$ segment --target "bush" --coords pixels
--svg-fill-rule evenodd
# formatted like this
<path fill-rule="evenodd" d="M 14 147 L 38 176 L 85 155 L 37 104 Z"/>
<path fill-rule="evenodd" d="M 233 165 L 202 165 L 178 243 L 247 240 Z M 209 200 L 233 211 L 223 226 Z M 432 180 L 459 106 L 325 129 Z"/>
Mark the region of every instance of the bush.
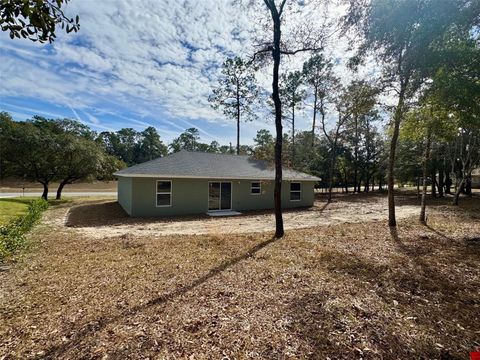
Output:
<path fill-rule="evenodd" d="M 42 212 L 47 209 L 49 205 L 48 202 L 43 199 L 37 199 L 39 200 L 34 200 L 29 204 L 27 212 L 25 215 L 21 216 L 4 226 L 0 227 L 0 260 L 12 254 L 16 251 L 25 247 L 27 243 L 25 235 L 40 219 Z"/>

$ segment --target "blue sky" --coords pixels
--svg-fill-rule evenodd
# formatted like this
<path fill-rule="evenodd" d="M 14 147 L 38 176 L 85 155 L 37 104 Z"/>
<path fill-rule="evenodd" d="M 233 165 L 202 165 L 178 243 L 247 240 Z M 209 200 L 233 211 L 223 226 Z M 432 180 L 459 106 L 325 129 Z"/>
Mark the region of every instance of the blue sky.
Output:
<path fill-rule="evenodd" d="M 239 11 L 227 1 L 205 0 L 200 1 L 156 0 L 129 1 L 125 0 L 72 0 L 67 7 L 67 14 L 79 14 L 81 25 L 79 33 L 66 34 L 59 32 L 57 40 L 52 44 L 39 44 L 24 40 L 11 40 L 6 33 L 0 33 L 0 82 L 0 110 L 10 112 L 16 120 L 24 120 L 36 114 L 52 118 L 67 117 L 82 121 L 98 131 L 117 130 L 123 127 L 130 127 L 141 130 L 148 126 L 155 126 L 164 140 L 169 141 L 188 127 L 199 128 L 202 141 L 209 142 L 215 139 L 224 144 L 235 143 L 235 123 L 210 107 L 207 98 L 218 80 L 220 64 L 229 56 L 251 54 L 254 24 L 250 15 Z M 257 130 L 264 128 L 273 129 L 271 119 L 261 117 L 256 121 L 242 125 L 241 142 L 250 145 Z M 308 129 L 310 115 L 308 108 L 299 112 L 297 129 Z M 266 69 L 258 75 L 260 83 L 268 90 L 270 69 Z M 284 63 L 289 67 L 301 66 L 301 58 Z"/>

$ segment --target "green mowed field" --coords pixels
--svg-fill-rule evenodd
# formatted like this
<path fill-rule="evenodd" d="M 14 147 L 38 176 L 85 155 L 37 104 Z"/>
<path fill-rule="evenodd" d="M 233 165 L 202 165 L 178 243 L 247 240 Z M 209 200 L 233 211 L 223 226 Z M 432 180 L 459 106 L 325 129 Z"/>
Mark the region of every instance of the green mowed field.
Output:
<path fill-rule="evenodd" d="M 19 216 L 25 214 L 28 208 L 28 205 L 33 198 L 27 197 L 29 198 L 6 198 L 0 199 L 0 226 L 6 224 L 11 220 Z"/>

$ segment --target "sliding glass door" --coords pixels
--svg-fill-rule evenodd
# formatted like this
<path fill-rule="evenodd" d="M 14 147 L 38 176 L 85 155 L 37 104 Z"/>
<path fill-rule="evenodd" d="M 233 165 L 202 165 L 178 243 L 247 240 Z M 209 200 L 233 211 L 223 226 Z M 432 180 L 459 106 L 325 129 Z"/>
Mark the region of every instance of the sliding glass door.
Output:
<path fill-rule="evenodd" d="M 209 211 L 224 210 L 231 210 L 232 186 L 231 182 L 209 182 L 209 186 L 208 209 Z"/>

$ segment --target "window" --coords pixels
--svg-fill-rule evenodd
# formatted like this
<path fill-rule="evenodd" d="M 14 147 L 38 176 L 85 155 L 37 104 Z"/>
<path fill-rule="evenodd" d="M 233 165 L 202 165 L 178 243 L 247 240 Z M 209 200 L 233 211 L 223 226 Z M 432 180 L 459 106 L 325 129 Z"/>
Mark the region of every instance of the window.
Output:
<path fill-rule="evenodd" d="M 301 199 L 301 183 L 296 182 L 292 182 L 291 184 L 290 182 L 290 201 L 300 201 Z"/>
<path fill-rule="evenodd" d="M 261 183 L 259 182 L 251 182 L 251 195 L 261 195 Z"/>
<path fill-rule="evenodd" d="M 158 180 L 156 186 L 156 206 L 158 207 L 162 207 L 171 206 L 172 184 L 173 183 L 169 180 Z"/>

